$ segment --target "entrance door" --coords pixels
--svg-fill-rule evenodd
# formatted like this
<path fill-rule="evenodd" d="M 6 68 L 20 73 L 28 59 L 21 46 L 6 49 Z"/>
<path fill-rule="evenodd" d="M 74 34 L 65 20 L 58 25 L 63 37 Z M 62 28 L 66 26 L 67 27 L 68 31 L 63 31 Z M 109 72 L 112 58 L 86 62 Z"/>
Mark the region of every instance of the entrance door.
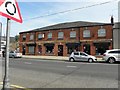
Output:
<path fill-rule="evenodd" d="M 90 45 L 89 44 L 85 44 L 84 46 L 83 44 L 84 52 L 90 55 Z"/>
<path fill-rule="evenodd" d="M 25 55 L 26 49 L 24 45 L 23 44 L 22 51 L 22 55 Z"/>
<path fill-rule="evenodd" d="M 63 45 L 58 45 L 58 56 L 63 56 Z"/>

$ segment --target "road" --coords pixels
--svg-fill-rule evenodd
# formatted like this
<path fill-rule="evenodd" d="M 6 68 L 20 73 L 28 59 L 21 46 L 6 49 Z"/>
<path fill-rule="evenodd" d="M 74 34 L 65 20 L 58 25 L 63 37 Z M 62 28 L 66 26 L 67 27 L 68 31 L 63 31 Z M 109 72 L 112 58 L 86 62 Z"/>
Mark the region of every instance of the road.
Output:
<path fill-rule="evenodd" d="M 10 83 L 28 88 L 118 88 L 118 64 L 97 63 L 78 62 L 59 61 L 44 60 L 34 59 L 16 58 L 18 59 L 10 59 Z M 4 59 L 3 61 L 3 68 L 4 66 Z"/>

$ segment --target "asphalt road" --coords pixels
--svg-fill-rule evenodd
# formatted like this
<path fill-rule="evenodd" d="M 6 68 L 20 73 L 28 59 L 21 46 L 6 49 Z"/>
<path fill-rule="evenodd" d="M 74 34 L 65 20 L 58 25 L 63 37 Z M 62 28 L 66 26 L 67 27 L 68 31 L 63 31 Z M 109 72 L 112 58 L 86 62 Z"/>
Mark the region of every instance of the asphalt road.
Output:
<path fill-rule="evenodd" d="M 45 60 L 33 59 L 18 58 L 16 59 L 10 59 L 10 79 L 10 83 L 28 88 L 118 88 L 118 64 L 99 63 L 95 63 L 79 62 L 58 61 Z M 4 66 L 4 59 L 3 61 L 3 68 Z M 3 72 L 4 74 L 4 71 Z"/>

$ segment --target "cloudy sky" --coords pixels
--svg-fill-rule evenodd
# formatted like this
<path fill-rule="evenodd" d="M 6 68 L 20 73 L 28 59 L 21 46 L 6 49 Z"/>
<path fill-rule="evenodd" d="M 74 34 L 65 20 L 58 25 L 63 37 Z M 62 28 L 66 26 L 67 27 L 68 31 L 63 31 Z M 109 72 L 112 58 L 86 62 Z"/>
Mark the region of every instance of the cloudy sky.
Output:
<path fill-rule="evenodd" d="M 23 19 L 23 23 L 21 24 L 14 21 L 12 21 L 11 25 L 11 29 L 10 34 L 11 36 L 15 36 L 15 35 L 19 34 L 19 32 L 31 30 L 37 28 L 43 27 L 60 23 L 78 21 L 82 21 L 97 22 L 110 23 L 110 18 L 112 14 L 114 17 L 114 21 L 117 22 L 118 20 L 118 4 L 119 0 L 62 0 L 64 1 L 58 0 L 22 0 L 18 0 L 18 2 L 21 13 Z M 3 25 L 2 31 L 3 35 L 6 33 L 6 18 L 1 16 L 0 15 L 0 19 Z"/>

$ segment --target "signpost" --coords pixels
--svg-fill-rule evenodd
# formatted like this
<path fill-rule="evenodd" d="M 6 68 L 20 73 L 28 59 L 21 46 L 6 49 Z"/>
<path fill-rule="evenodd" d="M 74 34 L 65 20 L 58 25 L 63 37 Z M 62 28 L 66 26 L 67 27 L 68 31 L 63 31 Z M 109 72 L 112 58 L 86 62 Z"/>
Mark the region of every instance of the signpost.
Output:
<path fill-rule="evenodd" d="M 5 57 L 5 74 L 3 82 L 3 90 L 9 89 L 10 88 L 9 77 L 9 45 L 10 39 L 9 41 L 10 33 L 10 19 L 14 20 L 18 22 L 22 23 L 22 17 L 21 17 L 19 8 L 17 3 L 16 0 L 1 0 L 0 3 L 0 15 L 5 16 L 3 17 L 7 17 L 7 21 L 6 34 L 6 49 L 5 54 L 6 52 Z"/>

